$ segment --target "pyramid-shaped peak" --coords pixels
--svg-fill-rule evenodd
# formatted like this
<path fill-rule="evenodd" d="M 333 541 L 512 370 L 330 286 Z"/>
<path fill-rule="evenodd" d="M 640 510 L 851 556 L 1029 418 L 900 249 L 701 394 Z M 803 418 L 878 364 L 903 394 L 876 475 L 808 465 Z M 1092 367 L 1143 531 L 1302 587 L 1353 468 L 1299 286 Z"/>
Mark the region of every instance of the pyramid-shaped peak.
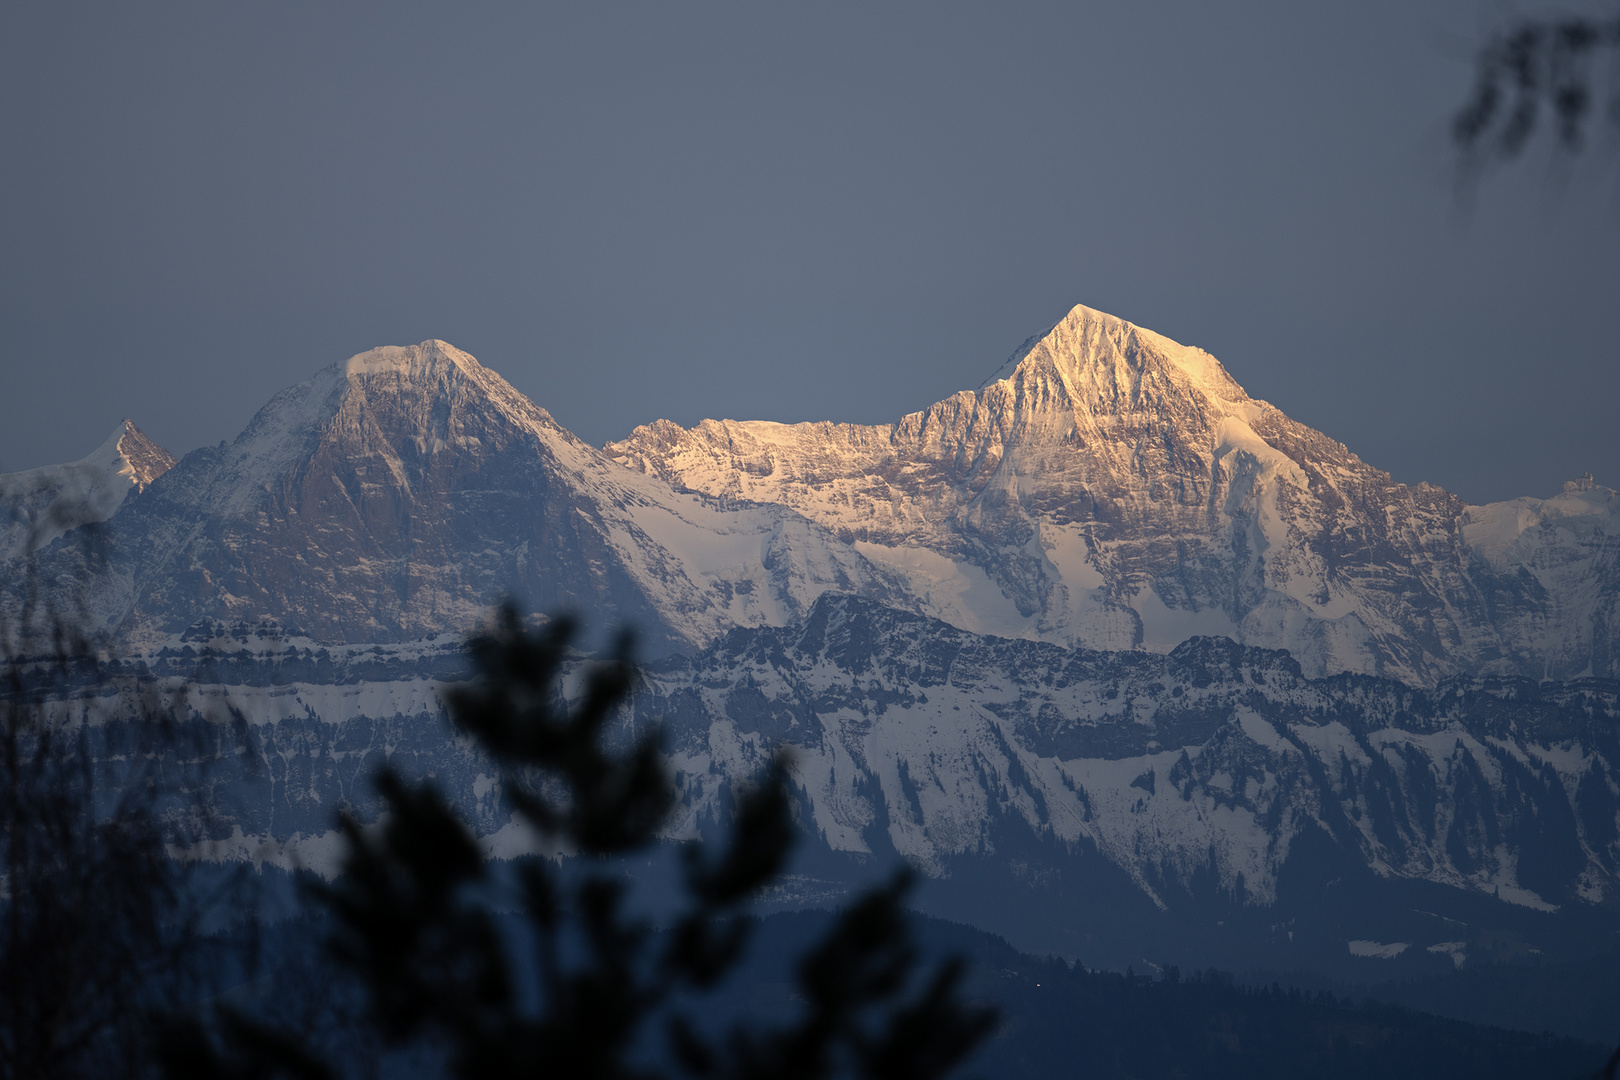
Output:
<path fill-rule="evenodd" d="M 1184 344 L 1113 315 L 1078 304 L 1046 332 L 1028 339 L 986 384 L 1056 367 L 1071 383 L 1082 384 L 1100 380 L 1112 384 L 1137 383 L 1142 375 L 1153 371 L 1210 397 L 1228 401 L 1247 400 L 1248 395 L 1217 359 L 1204 350 Z"/>
<path fill-rule="evenodd" d="M 1161 349 L 1183 349 L 1188 348 L 1163 335 L 1119 317 L 1078 303 L 1072 308 L 1044 335 L 1037 336 L 1036 341 L 1044 341 L 1055 336 L 1066 339 L 1082 339 L 1088 341 L 1106 341 L 1121 347 L 1133 341 L 1149 344 Z"/>
<path fill-rule="evenodd" d="M 148 437 L 127 417 L 111 433 L 96 450 L 75 464 L 122 478 L 137 490 L 141 490 L 172 467 L 176 459 L 166 450 Z"/>
<path fill-rule="evenodd" d="M 100 453 L 106 463 L 112 465 L 115 471 L 126 478 L 138 491 L 143 489 L 174 466 L 176 460 L 168 451 L 145 435 L 132 421 L 126 418 L 114 432 Z M 103 452 L 108 449 L 112 450 L 110 454 Z"/>

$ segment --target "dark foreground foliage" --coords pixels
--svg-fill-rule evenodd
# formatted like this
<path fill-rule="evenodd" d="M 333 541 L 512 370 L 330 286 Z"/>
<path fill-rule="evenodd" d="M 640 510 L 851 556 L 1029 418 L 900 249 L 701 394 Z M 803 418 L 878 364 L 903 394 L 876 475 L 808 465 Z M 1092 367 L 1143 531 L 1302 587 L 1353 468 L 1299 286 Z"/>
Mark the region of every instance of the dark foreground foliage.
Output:
<path fill-rule="evenodd" d="M 83 727 L 53 723 L 38 699 L 42 685 L 72 666 L 72 653 L 66 649 L 28 664 L 13 656 L 0 695 L 0 953 L 0 1077 L 97 1075 L 108 1060 L 128 1056 L 138 1037 L 131 1004 L 174 972 L 182 943 L 173 923 L 180 906 L 180 873 L 164 849 L 162 830 L 147 790 L 103 791 Z"/>
<path fill-rule="evenodd" d="M 964 969 L 950 960 L 921 976 L 902 903 L 910 882 L 905 874 L 859 898 L 798 956 L 791 969 L 801 1008 L 779 1022 L 763 1022 L 745 1010 L 719 1029 L 709 1020 L 713 997 L 743 957 L 754 926 L 746 908 L 783 867 L 794 833 L 782 761 L 739 797 L 729 840 L 718 853 L 690 844 L 685 852 L 679 915 L 663 934 L 631 912 L 625 881 L 607 862 L 653 846 L 676 801 L 654 730 L 617 752 L 604 736 L 632 682 L 627 652 L 593 672 L 576 709 L 563 705 L 559 689 L 572 629 L 566 622 L 533 634 L 507 609 L 495 632 L 473 642 L 476 680 L 448 697 L 456 728 L 477 741 L 499 771 L 505 794 L 541 851 L 567 852 L 584 872 L 565 873 L 544 857 L 521 860 L 510 875 L 494 874 L 474 837 L 430 782 L 411 781 L 386 768 L 377 779 L 389 813 L 374 830 L 344 818 L 348 856 L 337 884 L 313 891 L 328 930 L 324 951 L 350 983 L 347 989 L 316 980 L 342 1030 L 326 1035 L 226 1001 L 171 1027 L 164 1042 L 165 1069 L 174 1077 L 324 1077 L 395 1069 L 481 1079 L 507 1076 L 805 1078 L 842 1075 L 925 1079 L 949 1072 L 994 1025 L 993 1011 L 963 1003 L 957 992 Z"/>
<path fill-rule="evenodd" d="M 206 828 L 210 810 L 200 794 L 178 813 L 172 797 L 179 791 L 202 792 L 206 761 L 202 749 L 185 743 L 175 716 L 185 703 L 133 683 L 98 687 L 98 655 L 79 628 L 87 621 L 70 603 L 42 600 L 38 581 L 23 581 L 23 604 L 0 617 L 0 1057 L 0 1079 L 117 1076 L 135 1072 L 146 1054 L 151 1012 L 209 989 L 219 943 L 200 932 L 208 913 L 235 896 L 237 878 L 226 873 L 205 887 L 189 865 L 171 858 L 170 847 L 190 845 Z M 135 722 L 97 731 L 97 722 L 110 701 L 131 709 Z M 91 558 L 99 554 L 98 536 L 88 527 L 79 534 Z M 75 695 L 70 689 L 85 684 L 108 692 Z"/>

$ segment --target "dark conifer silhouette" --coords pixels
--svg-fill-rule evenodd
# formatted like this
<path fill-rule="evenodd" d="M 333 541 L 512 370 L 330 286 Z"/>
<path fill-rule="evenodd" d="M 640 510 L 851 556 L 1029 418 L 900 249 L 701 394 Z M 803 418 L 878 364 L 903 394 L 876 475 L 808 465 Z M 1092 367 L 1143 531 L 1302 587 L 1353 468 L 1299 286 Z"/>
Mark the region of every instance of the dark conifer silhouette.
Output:
<path fill-rule="evenodd" d="M 615 751 L 606 735 L 634 678 L 627 645 L 591 673 L 578 706 L 564 705 L 559 688 L 574 626 L 565 620 L 534 633 L 507 607 L 493 631 L 471 643 L 476 679 L 446 697 L 453 724 L 478 742 L 498 769 L 508 800 L 545 849 L 569 851 L 579 874 L 537 857 L 516 864 L 515 881 L 492 872 L 471 833 L 431 783 L 411 781 L 386 768 L 376 780 L 389 810 L 386 823 L 370 831 L 346 816 L 347 860 L 337 883 L 315 891 L 333 920 L 329 953 L 358 980 L 363 1004 L 356 1018 L 365 1035 L 350 1046 L 356 1056 L 412 1046 L 453 1076 L 812 1078 L 839 1075 L 924 1079 L 943 1075 L 964 1059 L 994 1023 L 993 1012 L 959 1000 L 960 963 L 945 963 L 922 979 L 902 902 L 911 881 L 907 872 L 859 898 L 797 963 L 801 1017 L 781 1027 L 740 1024 L 721 1031 L 703 1013 L 705 993 L 723 982 L 742 958 L 752 927 L 747 905 L 782 871 L 794 834 L 783 758 L 738 798 L 729 837 L 717 853 L 698 843 L 685 846 L 681 913 L 661 932 L 627 912 L 626 885 L 606 861 L 655 845 L 676 801 L 654 730 Z M 223 1007 L 212 1032 L 196 1021 L 171 1034 L 165 1056 L 171 1076 L 331 1076 L 369 1067 L 369 1061 L 322 1061 L 299 1038 Z M 496 916 L 504 887 L 523 914 L 521 935 Z"/>

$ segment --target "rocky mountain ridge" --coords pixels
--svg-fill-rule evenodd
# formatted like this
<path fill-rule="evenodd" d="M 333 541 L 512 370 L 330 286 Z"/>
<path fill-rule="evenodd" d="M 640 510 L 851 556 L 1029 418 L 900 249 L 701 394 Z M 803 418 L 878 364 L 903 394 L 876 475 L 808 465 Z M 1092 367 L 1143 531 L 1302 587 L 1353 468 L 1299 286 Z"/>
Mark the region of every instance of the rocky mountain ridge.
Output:
<path fill-rule="evenodd" d="M 1430 691 L 1362 674 L 1309 679 L 1289 654 L 1201 636 L 1166 654 L 1071 649 L 1045 642 L 984 637 L 849 595 L 824 594 L 795 625 L 735 629 L 702 651 L 647 666 L 615 730 L 623 736 L 661 724 L 682 802 L 670 838 L 705 834 L 727 815 L 733 791 L 786 745 L 806 848 L 781 902 L 826 900 L 901 857 L 924 871 L 932 909 L 1039 946 L 1115 962 L 1202 948 L 1203 962 L 1339 966 L 1406 957 L 1459 966 L 1507 947 L 1577 954 L 1582 942 L 1620 930 L 1620 682 L 1594 679 L 1552 685 L 1521 679 L 1458 680 Z M 107 673 L 184 696 L 189 726 L 219 752 L 211 782 L 230 811 L 204 855 L 331 869 L 338 846 L 332 818 L 340 807 L 370 818 L 381 809 L 368 779 L 380 762 L 435 779 L 498 854 L 525 850 L 491 768 L 444 720 L 440 692 L 466 675 L 464 647 L 453 637 L 383 646 L 327 646 L 259 624 L 203 625 Z M 55 707 L 101 710 L 94 728 L 107 741 L 141 720 L 134 698 L 113 701 L 88 684 Z"/>
<path fill-rule="evenodd" d="M 825 596 L 801 625 L 734 632 L 705 652 L 649 672 L 635 710 L 673 732 L 675 766 L 694 778 L 749 775 L 778 744 L 792 746 L 817 831 L 834 850 L 895 853 L 940 873 L 957 857 L 993 853 L 999 824 L 1011 817 L 1031 833 L 1100 851 L 1150 897 L 1206 872 L 1251 904 L 1271 905 L 1292 842 L 1306 829 L 1328 834 L 1373 872 L 1474 891 L 1542 911 L 1577 902 L 1620 908 L 1620 683 L 1608 680 L 1543 685 L 1523 680 L 1462 681 L 1429 692 L 1358 674 L 1310 680 L 1289 654 L 1207 637 L 1191 638 L 1167 654 L 1071 650 L 1047 643 L 986 638 L 848 596 Z M 696 813 L 708 793 L 689 801 Z"/>
<path fill-rule="evenodd" d="M 1102 649 L 1163 651 L 1207 633 L 1293 653 L 1308 673 L 1376 672 L 1421 685 L 1468 672 L 1555 678 L 1613 674 L 1620 655 L 1620 501 L 1588 479 L 1558 497 L 1470 507 L 1438 487 L 1400 485 L 1340 445 L 1248 395 L 1209 354 L 1082 307 L 1027 344 L 985 385 L 885 426 L 708 421 L 689 431 L 661 421 L 600 452 L 577 439 L 492 371 L 443 341 L 365 352 L 275 396 L 232 444 L 192 452 L 173 468 L 156 447 L 135 493 L 92 512 L 106 518 L 107 566 L 93 569 L 70 545 L 45 546 L 32 566 L 55 580 L 91 581 L 96 624 L 124 643 L 151 643 L 203 619 L 273 621 L 330 642 L 395 641 L 468 629 L 506 593 L 521 597 L 535 614 L 570 608 L 641 629 L 651 653 L 698 649 L 733 627 L 789 624 L 823 591 L 855 594 L 976 632 Z M 27 498 L 11 498 L 16 521 L 39 516 Z"/>
<path fill-rule="evenodd" d="M 1466 671 L 1557 678 L 1620 673 L 1620 501 L 1590 481 L 1555 499 L 1470 507 L 1440 487 L 1399 484 L 1339 443 L 1247 394 L 1210 354 L 1082 306 L 1025 345 L 978 391 L 965 391 L 888 425 L 706 421 L 689 430 L 661 420 L 606 448 L 615 460 L 682 488 L 733 501 L 787 506 L 829 529 L 905 581 L 923 609 L 965 629 L 1105 649 L 1166 650 L 1194 634 L 1221 634 L 1246 643 L 1290 650 L 1311 673 L 1376 672 L 1423 685 Z"/>

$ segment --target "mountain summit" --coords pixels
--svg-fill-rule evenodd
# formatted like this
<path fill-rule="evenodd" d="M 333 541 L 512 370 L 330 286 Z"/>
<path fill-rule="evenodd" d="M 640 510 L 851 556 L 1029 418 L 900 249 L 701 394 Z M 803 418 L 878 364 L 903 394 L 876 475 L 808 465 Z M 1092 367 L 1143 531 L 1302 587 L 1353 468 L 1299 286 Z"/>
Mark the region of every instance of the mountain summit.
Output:
<path fill-rule="evenodd" d="M 1564 575 L 1579 593 L 1552 593 L 1526 563 L 1489 559 L 1474 549 L 1464 525 L 1497 516 L 1430 485 L 1401 485 L 1342 446 L 1247 393 L 1210 354 L 1081 305 L 1018 352 L 989 382 L 887 425 L 705 421 L 690 430 L 660 420 L 605 448 L 615 460 L 681 487 L 718 496 L 787 506 L 850 539 L 866 557 L 891 569 L 940 617 L 969 630 L 1101 648 L 1167 650 L 1194 634 L 1217 634 L 1294 653 L 1309 672 L 1363 671 L 1425 683 L 1467 670 L 1555 676 L 1613 671 L 1620 636 L 1620 565 L 1610 538 L 1620 532 L 1611 491 L 1594 489 L 1584 548 L 1542 556 L 1580 567 Z"/>

